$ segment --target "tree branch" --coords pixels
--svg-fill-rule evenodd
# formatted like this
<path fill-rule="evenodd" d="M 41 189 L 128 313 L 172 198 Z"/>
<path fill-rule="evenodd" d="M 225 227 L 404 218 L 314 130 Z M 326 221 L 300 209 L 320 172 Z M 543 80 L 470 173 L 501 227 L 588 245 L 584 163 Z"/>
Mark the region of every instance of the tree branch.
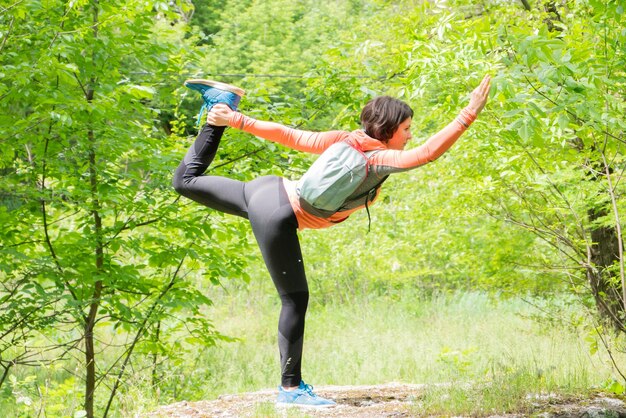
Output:
<path fill-rule="evenodd" d="M 45 242 L 53 259 L 58 271 L 61 276 L 64 274 L 62 267 L 52 244 L 49 233 L 49 227 L 47 219 L 47 211 L 45 199 L 41 199 L 41 207 L 42 213 Z M 47 154 L 53 122 L 50 121 L 48 129 L 48 133 L 45 140 L 44 153 L 42 161 L 42 169 L 41 190 L 43 193 L 46 189 L 45 185 L 47 172 Z M 64 279 L 63 283 L 70 293 L 74 300 L 79 300 L 74 289 L 68 281 Z"/>
<path fill-rule="evenodd" d="M 216 165 L 211 168 L 213 170 L 233 163 L 246 157 L 256 154 L 266 148 L 264 147 L 259 147 L 259 148 L 232 159 L 220 164 Z"/>
<path fill-rule="evenodd" d="M 2 43 L 0 46 L 0 52 L 2 51 L 11 33 L 13 27 L 14 19 L 15 18 L 12 18 L 7 32 L 4 36 L 4 38 Z M 1 381 L 0 384 L 1 386 Z"/>
<path fill-rule="evenodd" d="M 15 3 L 6 7 L 2 8 L 2 13 L 6 13 L 7 11 L 23 2 L 25 0 L 20 0 Z"/>
<path fill-rule="evenodd" d="M 528 1 L 529 0 L 520 0 L 523 6 L 526 11 L 531 11 L 531 7 Z"/>

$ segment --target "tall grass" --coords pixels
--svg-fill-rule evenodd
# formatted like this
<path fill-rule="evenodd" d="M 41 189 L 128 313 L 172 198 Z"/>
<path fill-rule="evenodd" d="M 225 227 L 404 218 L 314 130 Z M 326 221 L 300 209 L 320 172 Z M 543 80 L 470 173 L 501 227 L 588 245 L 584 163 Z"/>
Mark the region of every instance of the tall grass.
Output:
<path fill-rule="evenodd" d="M 612 375 L 611 364 L 602 352 L 591 355 L 587 343 L 574 327 L 564 327 L 562 323 L 544 323 L 533 320 L 536 309 L 520 299 L 496 300 L 483 293 L 462 293 L 439 296 L 429 300 L 406 293 L 393 298 L 357 297 L 349 303 L 318 305 L 313 294 L 307 319 L 303 365 L 303 376 L 306 381 L 315 384 L 347 385 L 398 382 L 435 384 L 448 383 L 459 386 L 510 382 L 524 392 L 542 391 L 579 392 L 600 384 Z M 202 354 L 202 362 L 210 371 L 210 377 L 203 386 L 203 397 L 212 397 L 219 394 L 253 390 L 276 386 L 279 382 L 279 372 L 276 331 L 279 308 L 273 289 L 259 286 L 234 297 L 216 299 L 216 305 L 210 313 L 223 332 L 240 337 L 241 341 L 218 346 Z"/>

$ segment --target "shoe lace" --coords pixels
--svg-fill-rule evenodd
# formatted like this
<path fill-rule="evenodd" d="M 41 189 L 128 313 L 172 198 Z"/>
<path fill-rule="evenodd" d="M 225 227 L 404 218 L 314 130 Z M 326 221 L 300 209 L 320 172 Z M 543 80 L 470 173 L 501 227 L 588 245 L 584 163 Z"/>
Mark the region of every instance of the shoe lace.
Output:
<path fill-rule="evenodd" d="M 316 397 L 317 396 L 313 391 L 313 386 L 305 383 L 304 386 L 303 390 L 310 396 L 312 397 Z"/>
<path fill-rule="evenodd" d="M 218 102 L 214 99 L 207 99 L 207 100 L 202 106 L 198 115 L 197 124 L 197 126 L 201 126 L 202 114 L 203 116 L 204 111 L 209 109 L 209 104 L 211 107 Z"/>
<path fill-rule="evenodd" d="M 207 109 L 207 105 L 205 104 L 203 104 L 198 115 L 197 124 L 197 126 L 200 126 L 201 124 L 201 119 L 205 109 Z"/>

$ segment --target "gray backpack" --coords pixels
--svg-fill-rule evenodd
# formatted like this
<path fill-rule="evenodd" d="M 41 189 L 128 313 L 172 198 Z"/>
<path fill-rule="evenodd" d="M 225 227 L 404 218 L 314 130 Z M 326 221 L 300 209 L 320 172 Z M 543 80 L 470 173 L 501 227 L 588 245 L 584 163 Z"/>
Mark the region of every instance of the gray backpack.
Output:
<path fill-rule="evenodd" d="M 370 169 L 368 157 L 377 151 L 366 152 L 356 145 L 348 141 L 340 141 L 327 148 L 311 166 L 297 184 L 296 188 L 301 206 L 307 212 L 319 217 L 327 218 L 339 211 L 367 177 Z M 371 191 L 375 191 L 379 185 L 363 195 L 366 199 L 365 203 L 367 208 L 368 199 L 371 195 Z"/>

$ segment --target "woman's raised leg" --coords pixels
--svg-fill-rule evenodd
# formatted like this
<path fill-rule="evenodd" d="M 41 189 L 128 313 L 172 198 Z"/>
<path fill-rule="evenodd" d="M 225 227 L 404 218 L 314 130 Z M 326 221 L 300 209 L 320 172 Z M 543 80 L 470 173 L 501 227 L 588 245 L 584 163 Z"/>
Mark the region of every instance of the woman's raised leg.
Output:
<path fill-rule="evenodd" d="M 204 173 L 210 165 L 216 154 L 225 128 L 205 124 L 174 174 L 173 185 L 176 191 L 182 195 L 206 206 L 223 212 L 247 218 L 247 204 L 244 198 L 244 187 L 245 183 L 240 181 L 218 176 L 205 176 Z"/>
<path fill-rule="evenodd" d="M 247 205 L 243 196 L 244 182 L 216 176 L 203 176 L 216 155 L 225 127 L 205 124 L 201 129 L 196 140 L 190 148 L 175 173 L 173 183 L 175 190 L 184 196 L 211 208 L 227 213 L 247 218 Z M 195 79 L 185 80 L 184 86 L 201 94 L 203 102 L 198 118 L 198 124 L 205 109 L 209 112 L 216 103 L 223 103 L 236 110 L 241 98 L 245 92 L 240 88 L 213 80 Z"/>

